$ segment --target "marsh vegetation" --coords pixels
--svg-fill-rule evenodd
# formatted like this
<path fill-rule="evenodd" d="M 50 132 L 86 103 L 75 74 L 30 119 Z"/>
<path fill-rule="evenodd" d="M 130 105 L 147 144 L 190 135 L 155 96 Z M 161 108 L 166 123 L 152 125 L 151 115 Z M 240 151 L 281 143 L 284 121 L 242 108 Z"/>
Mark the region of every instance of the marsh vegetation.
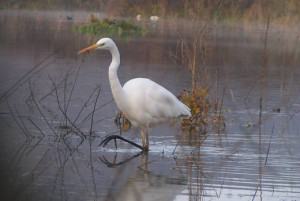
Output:
<path fill-rule="evenodd" d="M 5 1 L 0 1 L 0 9 L 43 10 L 85 10 L 106 12 L 109 17 L 135 17 L 139 14 L 145 18 L 152 16 L 160 16 L 167 19 L 189 19 L 191 13 L 199 13 L 202 19 L 206 18 L 208 15 L 215 20 L 223 22 L 243 22 L 264 22 L 268 15 L 266 11 L 271 8 L 271 16 L 274 23 L 281 23 L 298 24 L 300 15 L 299 10 L 300 4 L 298 0 L 242 0 L 238 1 L 224 0 L 192 0 L 188 1 L 182 0 L 150 0 L 146 1 L 126 0 L 102 0 L 96 1 L 74 0 L 73 1 L 63 0 L 50 1 L 46 2 L 38 0 L 28 0 L 18 1 L 9 0 Z"/>
<path fill-rule="evenodd" d="M 146 29 L 133 24 L 132 21 L 124 20 L 116 20 L 107 18 L 101 19 L 100 19 L 92 14 L 89 18 L 87 23 L 83 24 L 79 24 L 73 25 L 72 30 L 74 31 L 78 31 L 83 33 L 95 35 L 99 37 L 99 38 L 104 37 L 111 37 L 118 36 L 124 38 L 134 37 L 139 36 L 145 35 L 148 31 Z"/>

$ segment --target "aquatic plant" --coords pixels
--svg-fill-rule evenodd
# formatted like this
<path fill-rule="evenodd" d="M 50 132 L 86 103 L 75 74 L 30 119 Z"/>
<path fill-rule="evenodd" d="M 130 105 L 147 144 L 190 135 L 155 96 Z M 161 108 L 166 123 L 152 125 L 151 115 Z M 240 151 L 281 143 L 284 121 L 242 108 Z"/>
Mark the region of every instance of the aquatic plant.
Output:
<path fill-rule="evenodd" d="M 181 123 L 181 127 L 187 134 L 192 133 L 190 134 L 196 133 L 207 132 L 210 126 L 214 131 L 222 131 L 225 129 L 226 125 L 225 121 L 225 117 L 222 113 L 223 98 L 220 102 L 211 99 L 208 93 L 208 89 L 200 88 L 198 89 L 185 90 L 177 97 L 191 109 L 191 114 L 192 116 L 188 119 L 184 119 Z"/>
<path fill-rule="evenodd" d="M 108 37 L 118 36 L 123 37 L 135 35 L 138 36 L 147 34 L 147 30 L 138 26 L 134 25 L 131 21 L 123 20 L 114 20 L 107 18 L 103 18 L 105 19 L 101 20 L 93 15 L 91 15 L 89 19 L 89 23 L 88 24 L 80 25 L 75 25 L 71 28 L 75 31 L 78 31 L 84 33 L 91 34 L 103 37 L 105 37 L 110 36 Z"/>
<path fill-rule="evenodd" d="M 217 71 L 216 74 L 215 87 L 212 88 L 209 80 L 210 76 L 208 73 L 208 63 L 207 59 L 211 51 L 210 45 L 208 41 L 209 34 L 217 25 L 213 20 L 216 13 L 220 11 L 221 7 L 221 3 L 212 4 L 205 12 L 206 17 L 204 21 L 202 20 L 203 14 L 200 9 L 193 12 L 189 13 L 189 18 L 197 22 L 189 34 L 179 34 L 180 39 L 177 44 L 176 53 L 169 53 L 176 63 L 180 63 L 187 67 L 191 75 L 191 89 L 183 91 L 178 97 L 180 100 L 190 108 L 192 117 L 183 120 L 180 127 L 187 133 L 195 134 L 208 133 L 210 128 L 219 133 L 226 128 L 225 117 L 222 113 L 222 108 L 225 91 L 223 93 L 223 97 L 221 101 L 218 101 L 217 92 L 218 92 Z"/>
<path fill-rule="evenodd" d="M 126 114 L 125 116 L 122 112 L 118 112 L 118 114 L 117 112 L 114 118 L 115 125 L 121 129 L 123 131 L 128 131 L 131 127 L 131 123 L 126 116 Z"/>

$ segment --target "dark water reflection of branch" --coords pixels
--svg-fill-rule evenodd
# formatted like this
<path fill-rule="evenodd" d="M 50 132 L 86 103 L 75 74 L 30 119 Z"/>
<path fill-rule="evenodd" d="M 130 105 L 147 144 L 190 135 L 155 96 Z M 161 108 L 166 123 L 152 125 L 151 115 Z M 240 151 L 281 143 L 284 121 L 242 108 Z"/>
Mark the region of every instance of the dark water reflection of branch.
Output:
<path fill-rule="evenodd" d="M 31 141 L 30 140 L 23 143 L 22 144 L 19 148 L 14 156 L 13 156 L 11 161 L 9 167 L 10 170 L 14 170 L 18 165 L 22 159 L 23 157 L 23 155 L 27 149 L 30 144 Z"/>
<path fill-rule="evenodd" d="M 50 150 L 50 148 L 48 148 L 48 150 L 44 153 L 42 157 L 38 162 L 35 167 L 31 170 L 29 174 L 30 176 L 27 181 L 24 182 L 20 184 L 18 188 L 15 191 L 15 193 L 13 193 L 11 201 L 12 200 L 17 200 L 17 196 L 18 197 L 24 192 L 25 192 L 30 185 L 38 178 L 39 178 L 42 173 L 47 170 L 54 161 L 53 160 L 49 162 L 49 160 L 46 161 L 48 161 L 49 165 L 44 167 L 42 170 L 38 171 L 38 166 L 39 168 L 42 163 L 42 162 L 46 157 Z M 22 156 L 24 156 L 23 154 Z"/>
<path fill-rule="evenodd" d="M 47 124 L 51 130 L 55 135 L 57 138 L 58 136 L 58 134 L 56 133 L 51 125 L 41 110 L 35 99 L 33 91 L 32 86 L 30 79 L 29 79 L 30 95 L 31 96 L 34 103 L 40 114 L 43 118 L 44 120 Z"/>
<path fill-rule="evenodd" d="M 94 173 L 94 169 L 92 157 L 92 139 L 89 139 L 89 146 L 90 150 L 89 148 L 90 154 L 90 166 L 93 185 L 95 194 L 96 201 L 98 197 L 98 195 L 96 185 Z"/>
<path fill-rule="evenodd" d="M 30 123 L 39 131 L 42 136 L 40 137 L 45 137 L 46 135 L 45 134 L 37 125 L 32 119 L 28 117 L 29 118 L 27 118 Z"/>
<path fill-rule="evenodd" d="M 23 193 L 28 191 L 28 189 L 46 170 L 51 168 L 55 164 L 59 166 L 56 169 L 55 178 L 52 189 L 52 194 L 54 194 L 59 182 L 61 186 L 60 193 L 61 199 L 69 199 L 68 194 L 65 187 L 62 186 L 65 184 L 65 178 L 66 166 L 71 159 L 73 162 L 78 174 L 81 179 L 83 183 L 85 183 L 86 189 L 91 198 L 97 200 L 97 194 L 98 196 L 96 185 L 94 173 L 94 168 L 92 162 L 92 140 L 89 141 L 90 149 L 90 167 L 95 194 L 95 198 L 92 193 L 91 193 L 87 183 L 83 180 L 84 176 L 80 176 L 81 174 L 78 166 L 76 161 L 73 157 L 74 153 L 79 153 L 78 147 L 82 145 L 83 140 L 78 144 L 74 146 L 70 146 L 64 138 L 60 138 L 59 140 L 54 143 L 50 143 L 48 147 L 34 166 L 32 170 L 28 173 L 29 177 L 19 184 L 12 195 L 12 200 L 16 200 L 22 197 Z M 39 138 L 37 141 L 34 139 L 29 140 L 22 144 L 11 161 L 9 168 L 12 171 L 16 170 L 16 169 L 24 158 L 24 157 L 35 153 L 33 153 L 40 144 L 46 138 Z M 51 200 L 55 197 L 51 196 Z M 84 154 L 83 158 L 86 158 Z"/>
<path fill-rule="evenodd" d="M 139 153 L 134 155 L 119 162 L 117 162 L 117 157 L 118 153 L 115 153 L 114 159 L 113 162 L 108 161 L 106 157 L 104 156 L 106 155 L 102 155 L 102 157 L 99 157 L 100 161 L 106 165 L 107 167 L 112 168 L 116 168 L 121 165 L 122 165 L 143 154 L 143 152 L 139 152 Z"/>
<path fill-rule="evenodd" d="M 18 88 L 20 86 L 30 78 L 34 72 L 36 70 L 44 63 L 49 59 L 52 57 L 60 50 L 61 50 L 64 46 L 65 48 L 67 43 L 64 44 L 55 50 L 53 52 L 43 59 L 38 63 L 34 66 L 26 73 L 14 84 L 0 97 L 0 104 L 6 99 L 14 93 Z M 48 66 L 47 64 L 46 66 Z"/>
<path fill-rule="evenodd" d="M 30 134 L 25 126 L 25 129 L 24 126 L 23 128 L 24 124 L 21 125 L 21 124 L 18 120 L 11 107 L 10 108 L 10 103 L 9 105 L 8 99 L 6 99 L 6 103 L 10 112 L 10 113 L 12 116 L 17 125 L 22 131 L 25 135 L 26 136 L 26 140 L 30 139 L 31 137 L 30 138 Z M 19 114 L 19 119 L 21 119 L 20 115 Z"/>

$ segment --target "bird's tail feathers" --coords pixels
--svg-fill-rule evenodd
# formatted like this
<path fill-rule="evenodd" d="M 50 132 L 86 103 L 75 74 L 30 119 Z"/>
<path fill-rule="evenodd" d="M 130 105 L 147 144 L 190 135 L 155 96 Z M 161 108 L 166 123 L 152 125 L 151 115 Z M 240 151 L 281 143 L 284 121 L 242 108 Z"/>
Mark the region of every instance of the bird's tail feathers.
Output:
<path fill-rule="evenodd" d="M 182 108 L 180 112 L 179 117 L 191 117 L 190 108 L 184 104 L 182 102 Z"/>

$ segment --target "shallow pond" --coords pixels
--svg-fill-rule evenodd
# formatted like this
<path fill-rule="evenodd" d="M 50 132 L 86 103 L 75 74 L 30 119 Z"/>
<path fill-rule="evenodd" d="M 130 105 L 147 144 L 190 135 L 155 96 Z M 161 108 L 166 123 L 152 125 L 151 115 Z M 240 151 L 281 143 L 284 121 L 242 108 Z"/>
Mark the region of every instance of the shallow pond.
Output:
<path fill-rule="evenodd" d="M 299 142 L 300 102 L 299 98 L 300 90 L 300 58 L 299 27 L 279 27 L 271 24 L 268 37 L 267 50 L 267 65 L 263 82 L 263 93 L 262 110 L 260 110 L 261 69 L 263 61 L 265 25 L 219 24 L 208 34 L 207 41 L 210 47 L 210 53 L 207 59 L 207 79 L 212 88 L 216 88 L 216 97 L 221 99 L 225 91 L 223 107 L 227 125 L 224 132 L 208 132 L 205 136 L 188 134 L 183 134 L 178 125 L 166 125 L 150 128 L 150 153 L 142 154 L 135 148 L 122 142 L 117 142 L 118 150 L 111 141 L 106 147 L 98 147 L 103 136 L 119 133 L 123 136 L 141 144 L 139 129 L 132 128 L 126 132 L 122 132 L 114 123 L 114 116 L 118 110 L 112 99 L 107 73 L 111 57 L 107 52 L 92 52 L 84 56 L 77 56 L 77 51 L 94 43 L 100 38 L 72 32 L 70 27 L 75 23 L 83 23 L 90 14 L 82 12 L 0 11 L 0 97 L 0 127 L 1 131 L 0 150 L 1 199 L 8 200 L 184 200 L 298 200 L 300 196 L 300 149 Z M 187 21 L 160 21 L 153 23 L 145 19 L 140 22 L 132 21 L 148 28 L 148 34 L 143 37 L 114 38 L 121 53 L 121 65 L 118 72 L 121 84 L 134 77 L 147 77 L 161 84 L 175 94 L 191 87 L 191 76 L 184 64 L 175 63 L 170 53 L 175 53 L 181 36 L 189 36 L 194 25 Z M 200 147 L 196 144 L 199 140 L 204 140 Z M 75 132 L 67 132 L 70 127 Z M 81 135 L 89 136 L 82 140 Z"/>

